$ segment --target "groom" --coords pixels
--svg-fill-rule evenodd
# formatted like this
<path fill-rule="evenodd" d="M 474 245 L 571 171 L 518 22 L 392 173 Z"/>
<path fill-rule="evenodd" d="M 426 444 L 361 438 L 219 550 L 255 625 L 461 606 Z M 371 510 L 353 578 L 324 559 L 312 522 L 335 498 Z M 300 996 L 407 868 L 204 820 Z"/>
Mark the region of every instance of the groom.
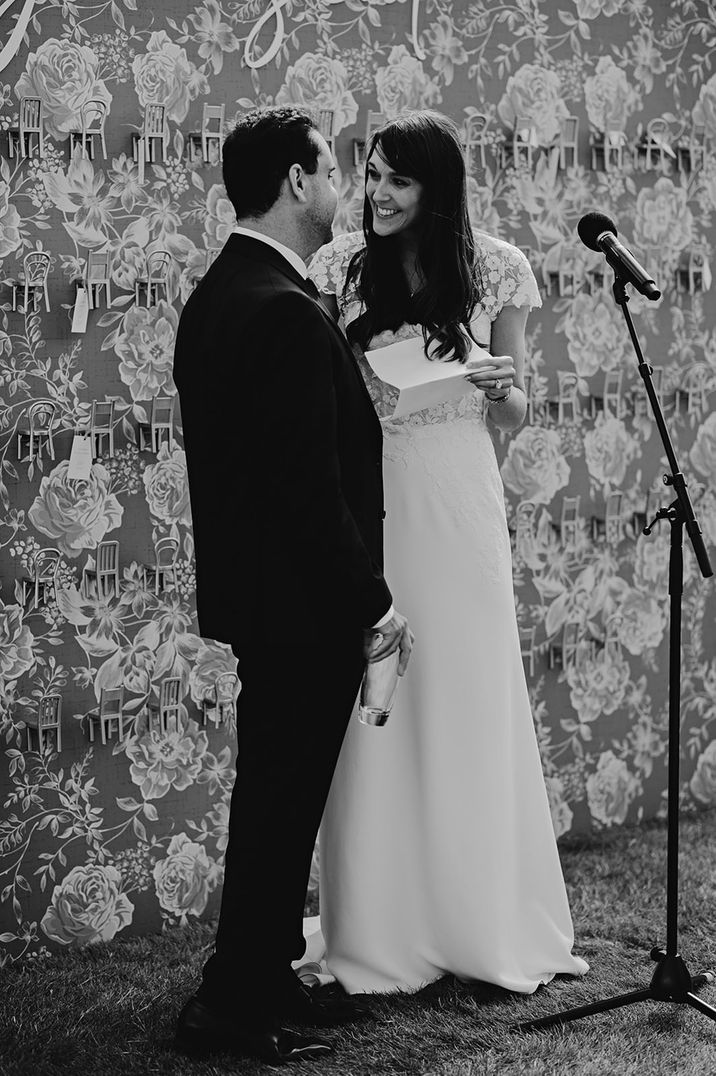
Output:
<path fill-rule="evenodd" d="M 284 1022 L 319 1028 L 357 1018 L 360 1009 L 347 998 L 320 999 L 304 988 L 290 965 L 306 951 L 301 924 L 312 853 L 330 783 L 369 649 L 372 661 L 400 648 L 403 671 L 413 642 L 405 618 L 395 611 L 381 570 L 383 502 L 380 425 L 351 350 L 306 277 L 306 259 L 331 238 L 336 202 L 331 151 L 308 115 L 294 108 L 273 108 L 247 113 L 223 143 L 223 179 L 238 225 L 185 306 L 180 320 L 174 358 L 174 377 L 180 400 L 195 541 L 197 608 L 201 635 L 229 643 L 238 658 L 242 687 L 237 706 L 237 774 L 231 803 L 222 900 L 214 953 L 204 966 L 202 985 L 180 1013 L 175 1041 L 181 1049 L 202 1053 L 219 1050 L 260 1057 L 275 1064 L 331 1053 L 331 1043 L 281 1027 Z M 378 649 L 370 649 L 375 630 L 384 636 Z"/>

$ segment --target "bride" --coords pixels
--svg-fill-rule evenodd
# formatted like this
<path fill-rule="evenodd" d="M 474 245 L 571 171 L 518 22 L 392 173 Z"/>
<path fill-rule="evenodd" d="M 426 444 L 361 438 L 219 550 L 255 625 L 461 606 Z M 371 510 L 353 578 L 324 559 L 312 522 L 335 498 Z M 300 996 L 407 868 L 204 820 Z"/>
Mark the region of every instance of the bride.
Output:
<path fill-rule="evenodd" d="M 363 231 L 339 236 L 316 254 L 309 271 L 325 302 L 343 322 L 384 428 L 385 567 L 395 600 L 413 627 L 416 643 L 387 725 L 379 728 L 351 720 L 334 777 L 320 836 L 320 915 L 327 970 L 349 992 L 413 991 L 448 973 L 529 994 L 558 973 L 585 974 L 589 965 L 572 954 L 573 929 L 549 808 L 521 658 L 513 595 L 510 545 L 500 476 L 487 420 L 507 432 L 523 423 L 526 407 L 523 379 L 526 321 L 530 308 L 542 304 L 526 257 L 516 247 L 469 227 L 465 170 L 457 128 L 446 116 L 426 110 L 400 117 L 377 132 L 368 146 Z M 420 336 L 436 361 L 465 361 L 474 339 L 492 354 L 464 368 L 472 385 L 460 399 L 393 420 L 396 391 L 376 378 L 364 357 L 365 350 Z"/>

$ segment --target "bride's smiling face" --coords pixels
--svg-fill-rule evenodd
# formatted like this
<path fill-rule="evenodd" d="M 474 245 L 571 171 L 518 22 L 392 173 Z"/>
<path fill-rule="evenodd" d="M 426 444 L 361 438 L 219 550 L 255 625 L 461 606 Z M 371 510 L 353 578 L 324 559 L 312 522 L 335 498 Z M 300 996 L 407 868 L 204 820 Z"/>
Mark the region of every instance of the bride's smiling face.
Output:
<path fill-rule="evenodd" d="M 372 213 L 373 230 L 377 236 L 383 237 L 414 232 L 422 215 L 422 205 L 423 185 L 414 178 L 396 173 L 383 159 L 375 149 L 367 162 L 366 181 L 366 194 Z"/>

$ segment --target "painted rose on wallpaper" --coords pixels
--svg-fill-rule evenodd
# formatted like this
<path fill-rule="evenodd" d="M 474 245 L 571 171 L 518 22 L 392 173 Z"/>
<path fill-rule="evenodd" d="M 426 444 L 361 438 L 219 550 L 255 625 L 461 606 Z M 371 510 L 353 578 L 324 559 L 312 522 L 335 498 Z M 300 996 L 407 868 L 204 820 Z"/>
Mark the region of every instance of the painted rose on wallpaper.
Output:
<path fill-rule="evenodd" d="M 172 42 L 165 30 L 150 33 L 145 53 L 134 58 L 132 65 L 135 88 L 139 104 L 143 108 L 148 104 L 164 104 L 167 120 L 181 124 L 186 118 L 191 104 L 198 96 L 209 92 L 209 85 L 206 78 L 188 58 L 184 48 Z"/>
<path fill-rule="evenodd" d="M 573 298 L 564 317 L 558 322 L 557 331 L 563 330 L 567 339 L 567 354 L 580 377 L 590 377 L 602 370 L 607 371 L 618 367 L 624 360 L 628 340 L 625 336 L 622 317 L 613 301 L 599 292 L 592 294 L 581 291 Z"/>
<path fill-rule="evenodd" d="M 287 69 L 284 82 L 276 96 L 276 104 L 334 110 L 334 135 L 338 135 L 343 128 L 355 124 L 358 112 L 358 105 L 348 86 L 348 73 L 342 61 L 321 54 L 307 53 L 300 57 L 295 64 Z"/>
<path fill-rule="evenodd" d="M 640 454 L 639 444 L 627 428 L 623 420 L 610 415 L 606 416 L 602 415 L 597 420 L 594 427 L 584 434 L 584 445 L 585 459 L 590 476 L 601 485 L 605 493 L 612 489 L 618 489 L 623 481 L 628 467 L 632 460 Z"/>
<path fill-rule="evenodd" d="M 700 88 L 698 98 L 692 110 L 692 116 L 694 124 L 704 124 L 706 137 L 712 139 L 716 138 L 716 74 L 710 77 Z"/>
<path fill-rule="evenodd" d="M 689 454 L 690 462 L 697 472 L 705 478 L 712 488 L 716 489 L 716 413 L 711 413 L 697 431 L 696 438 Z"/>
<path fill-rule="evenodd" d="M 180 925 L 186 925 L 189 916 L 199 917 L 205 910 L 210 892 L 219 884 L 223 876 L 223 871 L 213 859 L 207 855 L 205 846 L 192 841 L 184 832 L 173 836 L 168 847 L 166 858 L 157 862 L 153 871 L 156 893 L 160 905 L 165 911 L 178 918 Z"/>
<path fill-rule="evenodd" d="M 521 499 L 548 504 L 559 490 L 566 486 L 569 480 L 570 469 L 561 452 L 560 438 L 557 431 L 526 425 L 511 441 L 501 472 L 505 485 Z"/>
<path fill-rule="evenodd" d="M 497 106 L 498 115 L 509 131 L 513 131 L 517 117 L 528 119 L 535 133 L 537 143 L 542 146 L 550 145 L 559 134 L 562 120 L 570 113 L 561 97 L 561 85 L 558 75 L 554 72 L 535 64 L 525 64 L 513 75 L 508 78 L 504 93 Z"/>
<path fill-rule="evenodd" d="M 187 526 L 191 525 L 191 513 L 186 466 L 186 457 L 183 449 L 176 448 L 170 449 L 164 441 L 157 457 L 157 463 L 148 465 L 143 474 L 147 503 L 151 515 L 167 524 L 181 524 Z"/>
<path fill-rule="evenodd" d="M 122 876 L 114 866 L 95 864 L 79 865 L 70 870 L 60 885 L 55 885 L 50 903 L 40 925 L 47 936 L 62 945 L 80 947 L 90 944 L 112 940 L 118 933 L 132 922 L 134 906 L 122 891 Z"/>
<path fill-rule="evenodd" d="M 4 177 L 0 181 L 0 259 L 5 258 L 17 250 L 21 242 L 21 218 L 15 205 L 10 203 L 10 188 Z M 9 171 L 6 161 L 1 161 L 0 166 L 0 176 L 4 171 L 9 179 Z"/>
<path fill-rule="evenodd" d="M 408 50 L 406 46 L 401 44 L 393 47 L 390 52 L 387 66 L 378 67 L 375 76 L 376 90 L 380 110 L 388 120 L 396 118 L 403 110 L 436 106 L 441 101 L 441 93 L 439 87 L 424 71 L 422 62 L 415 58 Z"/>
<path fill-rule="evenodd" d="M 695 770 L 690 781 L 690 788 L 695 797 L 702 803 L 709 804 L 716 802 L 716 740 L 713 740 L 705 749 L 698 758 Z"/>
<path fill-rule="evenodd" d="M 62 460 L 41 480 L 40 489 L 28 512 L 28 518 L 36 529 L 49 537 L 65 556 L 76 559 L 85 549 L 94 549 L 107 534 L 121 525 L 124 509 L 112 491 L 110 473 L 102 463 L 93 463 L 89 480 L 70 480 L 67 475 L 70 460 Z"/>
<path fill-rule="evenodd" d="M 669 177 L 661 176 L 655 183 L 653 188 L 645 187 L 639 191 L 636 202 L 636 214 L 634 232 L 634 241 L 642 247 L 654 247 L 663 252 L 677 252 L 684 249 L 691 243 L 693 236 L 693 217 L 687 202 L 687 190 L 675 185 Z"/>
<path fill-rule="evenodd" d="M 217 248 L 223 246 L 236 224 L 236 211 L 227 196 L 223 183 L 211 185 L 206 197 L 206 214 L 204 220 L 204 240 L 207 248 Z"/>
<path fill-rule="evenodd" d="M 158 396 L 175 396 L 176 392 L 172 377 L 174 343 L 179 317 L 174 306 L 162 299 L 153 307 L 131 305 L 123 316 L 122 328 L 114 346 L 120 360 L 118 369 L 121 379 L 128 386 L 132 402 L 148 401 Z"/>
<path fill-rule="evenodd" d="M 189 681 L 189 688 L 193 702 L 200 708 L 204 698 L 211 695 L 214 690 L 217 677 L 224 674 L 237 672 L 237 659 L 228 645 L 210 640 L 202 641 L 191 669 Z"/>
<path fill-rule="evenodd" d="M 631 804 L 640 791 L 640 783 L 637 777 L 630 772 L 625 761 L 616 757 L 610 749 L 600 755 L 596 772 L 589 775 L 586 783 L 587 799 L 591 815 L 599 823 L 607 827 L 615 824 L 620 825 L 625 822 Z"/>
<path fill-rule="evenodd" d="M 160 738 L 144 732 L 127 742 L 126 753 L 131 762 L 129 769 L 132 780 L 138 787 L 144 800 L 161 799 L 172 787 L 177 791 L 182 791 L 190 787 L 198 778 L 208 746 L 207 734 L 193 722 L 187 722 L 185 713 L 178 732 L 171 724 L 168 732 Z"/>
<path fill-rule="evenodd" d="M 630 116 L 640 105 L 639 95 L 629 83 L 627 75 L 623 68 L 617 66 L 611 57 L 601 55 L 597 62 L 594 75 L 588 77 L 584 84 L 585 105 L 589 121 L 597 131 L 604 131 L 608 129 L 623 130 Z"/>
<path fill-rule="evenodd" d="M 0 599 L 0 680 L 8 682 L 17 679 L 35 666 L 35 658 L 33 650 L 34 638 L 29 626 L 23 623 L 23 611 L 21 605 L 7 604 Z"/>
<path fill-rule="evenodd" d="M 97 57 L 90 47 L 71 41 L 51 37 L 42 43 L 36 51 L 28 56 L 25 69 L 14 87 L 17 98 L 37 96 L 42 100 L 45 126 L 48 136 L 58 139 L 68 138 L 70 130 L 77 130 L 77 120 L 83 106 L 91 100 L 101 101 L 109 111 L 112 100 L 112 95 L 103 80 L 97 77 L 99 62 Z"/>

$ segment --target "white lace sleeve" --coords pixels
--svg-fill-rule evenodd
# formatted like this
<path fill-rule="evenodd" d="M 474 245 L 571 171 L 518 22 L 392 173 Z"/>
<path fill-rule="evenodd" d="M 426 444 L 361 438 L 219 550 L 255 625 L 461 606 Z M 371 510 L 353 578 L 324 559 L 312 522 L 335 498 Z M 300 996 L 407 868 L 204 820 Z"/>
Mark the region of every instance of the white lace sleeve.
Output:
<path fill-rule="evenodd" d="M 340 235 L 319 249 L 310 261 L 308 268 L 308 275 L 320 292 L 336 295 L 339 299 L 342 295 L 349 264 L 354 254 L 362 247 L 364 240 L 362 232 L 353 232 Z"/>
<path fill-rule="evenodd" d="M 541 307 L 542 301 L 536 279 L 526 256 L 516 246 L 482 233 L 476 233 L 475 238 L 478 251 L 478 268 L 482 293 L 481 306 L 493 321 L 504 305 L 518 306 Z"/>

